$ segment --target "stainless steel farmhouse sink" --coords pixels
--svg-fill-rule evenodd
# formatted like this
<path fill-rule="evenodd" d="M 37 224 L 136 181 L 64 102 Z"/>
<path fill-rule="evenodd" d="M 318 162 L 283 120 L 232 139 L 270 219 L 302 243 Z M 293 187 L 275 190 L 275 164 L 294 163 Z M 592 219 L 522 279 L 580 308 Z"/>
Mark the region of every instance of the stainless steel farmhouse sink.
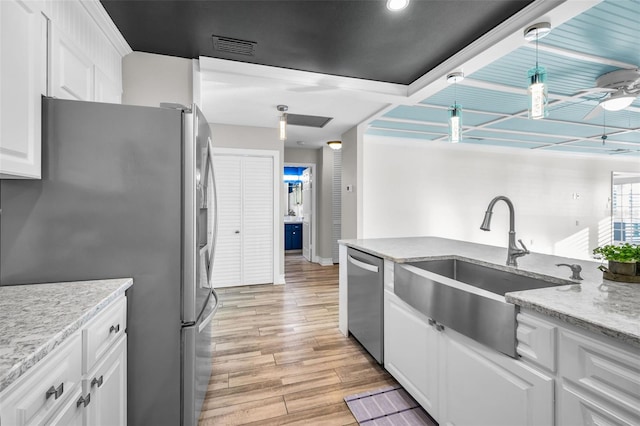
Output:
<path fill-rule="evenodd" d="M 512 357 L 516 357 L 516 306 L 505 301 L 504 295 L 508 292 L 563 285 L 507 271 L 496 269 L 457 259 L 443 259 L 399 264 L 395 266 L 394 293 L 404 301 L 438 323 L 450 328 L 492 348 Z"/>

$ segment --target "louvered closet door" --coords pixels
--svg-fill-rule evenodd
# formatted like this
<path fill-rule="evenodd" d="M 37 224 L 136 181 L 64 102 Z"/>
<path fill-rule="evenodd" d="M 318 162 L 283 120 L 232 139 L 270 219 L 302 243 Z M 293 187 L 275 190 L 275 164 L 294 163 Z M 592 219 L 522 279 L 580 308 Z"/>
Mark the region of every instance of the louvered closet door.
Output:
<path fill-rule="evenodd" d="M 273 159 L 269 157 L 214 155 L 214 164 L 218 189 L 219 227 L 213 273 L 213 287 L 221 287 L 267 283 L 273 283 L 273 223 L 274 219 L 273 214 Z"/>
<path fill-rule="evenodd" d="M 214 287 L 232 286 L 241 284 L 241 215 L 242 205 L 241 158 L 228 156 L 214 156 L 214 166 L 218 195 L 218 230 L 212 279 Z"/>
<path fill-rule="evenodd" d="M 265 157 L 245 157 L 243 167 L 243 236 L 242 240 L 243 266 L 243 284 L 257 284 L 273 282 L 273 191 L 273 159 Z"/>

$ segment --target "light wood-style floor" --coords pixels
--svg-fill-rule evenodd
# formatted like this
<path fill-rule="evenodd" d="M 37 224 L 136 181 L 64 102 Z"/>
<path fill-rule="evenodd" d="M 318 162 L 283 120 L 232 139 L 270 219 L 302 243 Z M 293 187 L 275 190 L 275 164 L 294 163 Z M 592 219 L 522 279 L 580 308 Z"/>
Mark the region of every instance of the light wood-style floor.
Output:
<path fill-rule="evenodd" d="M 393 378 L 370 357 L 353 338 L 344 337 L 338 330 L 338 266 L 320 266 L 306 261 L 300 254 L 285 256 L 286 285 L 258 285 L 221 289 L 219 293 L 222 304 L 214 319 L 214 353 L 212 377 L 198 426 L 219 425 L 358 425 L 342 398 L 348 395 L 397 384 Z"/>

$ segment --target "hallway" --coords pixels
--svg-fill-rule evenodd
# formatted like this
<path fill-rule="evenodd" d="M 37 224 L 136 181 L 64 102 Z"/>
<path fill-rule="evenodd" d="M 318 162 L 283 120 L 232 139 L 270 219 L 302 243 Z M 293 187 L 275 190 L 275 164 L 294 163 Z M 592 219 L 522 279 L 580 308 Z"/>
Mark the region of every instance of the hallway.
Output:
<path fill-rule="evenodd" d="M 285 259 L 286 285 L 260 285 L 219 289 L 221 306 L 213 321 L 214 356 L 212 377 L 202 411 L 199 425 L 280 425 L 284 424 L 353 425 L 357 424 L 343 400 L 344 396 L 395 384 L 394 379 L 381 367 L 351 338 L 346 338 L 338 331 L 338 265 L 324 266 L 308 262 L 299 254 L 288 254 Z"/>

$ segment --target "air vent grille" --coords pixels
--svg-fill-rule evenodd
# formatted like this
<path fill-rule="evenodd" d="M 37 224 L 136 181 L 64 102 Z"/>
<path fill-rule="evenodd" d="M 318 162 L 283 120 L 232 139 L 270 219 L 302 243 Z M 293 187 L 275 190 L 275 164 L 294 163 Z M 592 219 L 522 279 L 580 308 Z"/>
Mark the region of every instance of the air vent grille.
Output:
<path fill-rule="evenodd" d="M 214 35 L 212 36 L 214 50 L 229 53 L 248 56 L 254 56 L 257 43 L 255 42 Z"/>
<path fill-rule="evenodd" d="M 309 127 L 322 128 L 329 122 L 334 118 L 332 117 L 312 116 L 308 115 L 292 114 L 287 114 L 287 124 L 289 125 L 304 126 Z"/>

